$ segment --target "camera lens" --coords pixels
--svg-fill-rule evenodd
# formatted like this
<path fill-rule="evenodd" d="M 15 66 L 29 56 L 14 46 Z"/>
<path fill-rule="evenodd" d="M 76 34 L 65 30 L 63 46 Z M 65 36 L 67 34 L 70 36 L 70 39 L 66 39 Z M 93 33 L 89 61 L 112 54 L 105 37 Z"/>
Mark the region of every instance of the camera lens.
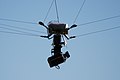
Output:
<path fill-rule="evenodd" d="M 70 56 L 68 51 L 66 52 L 65 52 L 64 56 L 65 58 L 69 58 Z"/>

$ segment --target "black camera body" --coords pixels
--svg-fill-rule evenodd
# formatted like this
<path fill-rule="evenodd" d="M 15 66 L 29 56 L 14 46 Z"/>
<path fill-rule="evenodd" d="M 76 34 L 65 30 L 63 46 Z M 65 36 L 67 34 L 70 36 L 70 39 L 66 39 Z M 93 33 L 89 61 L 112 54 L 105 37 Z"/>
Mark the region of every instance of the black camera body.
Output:
<path fill-rule="evenodd" d="M 60 64 L 66 61 L 66 59 L 70 57 L 69 53 L 67 52 L 69 51 L 65 52 L 65 54 L 61 54 L 53 55 L 47 59 L 50 67 L 58 66 Z"/>

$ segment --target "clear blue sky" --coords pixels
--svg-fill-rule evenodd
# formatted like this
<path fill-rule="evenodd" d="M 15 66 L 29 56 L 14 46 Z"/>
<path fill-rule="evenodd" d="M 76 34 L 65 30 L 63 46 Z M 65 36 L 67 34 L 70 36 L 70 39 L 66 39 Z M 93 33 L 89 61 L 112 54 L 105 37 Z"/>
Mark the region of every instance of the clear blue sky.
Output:
<path fill-rule="evenodd" d="M 47 62 L 47 58 L 50 56 L 50 52 L 52 40 L 43 39 L 39 37 L 35 37 L 18 35 L 10 34 L 0 33 L 0 80 L 57 80 L 111 80 L 120 80 L 120 29 L 117 29 L 109 31 L 90 35 L 81 37 L 68 41 L 68 45 L 64 49 L 64 51 L 68 50 L 70 53 L 71 57 L 64 63 L 60 65 L 61 69 L 59 70 L 52 68 L 50 69 Z M 27 21 L 34 22 L 43 21 L 45 17 L 52 0 L 0 0 L 0 18 L 5 18 L 10 19 Z M 87 22 L 105 18 L 113 16 L 120 15 L 120 0 L 87 0 L 76 22 L 78 24 L 86 23 Z M 57 0 L 60 20 L 60 22 L 68 23 L 71 26 L 79 9 L 82 4 L 83 0 Z M 77 35 L 94 31 L 113 27 L 120 26 L 120 18 L 113 18 L 115 19 L 108 20 L 101 22 L 96 23 L 82 26 L 80 26 L 77 28 L 70 31 L 70 34 Z M 14 26 L 22 28 L 24 28 L 41 31 L 46 32 L 46 30 L 42 27 L 38 25 L 26 24 L 19 23 L 6 21 L 0 21 L 0 24 L 5 24 Z M 57 19 L 56 18 L 55 9 L 54 4 L 48 16 L 48 17 L 46 21 L 46 25 L 49 21 Z M 0 29 L 0 31 L 4 31 L 6 29 Z M 2 26 L 0 25 L 1 27 L 5 27 L 7 26 Z M 40 33 L 36 33 L 40 35 L 42 34 Z"/>

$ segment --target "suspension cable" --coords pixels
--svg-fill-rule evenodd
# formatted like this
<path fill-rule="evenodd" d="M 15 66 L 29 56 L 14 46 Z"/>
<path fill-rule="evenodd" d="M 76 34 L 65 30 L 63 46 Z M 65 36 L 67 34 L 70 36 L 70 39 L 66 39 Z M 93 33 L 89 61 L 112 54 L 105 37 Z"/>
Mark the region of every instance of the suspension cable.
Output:
<path fill-rule="evenodd" d="M 77 15 L 76 15 L 75 19 L 73 23 L 75 23 L 80 13 L 81 12 L 84 5 L 85 4 L 86 0 L 84 0 L 81 7 L 80 8 Z"/>
<path fill-rule="evenodd" d="M 28 32 L 26 32 L 14 29 L 4 27 L 0 27 L 0 28 L 6 30 L 10 30 L 8 31 L 2 31 L 4 30 L 0 31 L 1 33 L 5 33 L 18 34 L 24 35 L 35 36 L 42 36 L 40 35 L 35 34 Z"/>
<path fill-rule="evenodd" d="M 57 1 L 55 0 L 55 5 L 57 17 L 57 21 L 59 22 L 59 17 L 57 5 Z"/>
<path fill-rule="evenodd" d="M 37 24 L 37 23 L 24 21 L 16 20 L 4 18 L 0 18 L 0 20 L 5 21 L 17 22 L 22 23 L 33 24 Z"/>
<path fill-rule="evenodd" d="M 1 24 L 0 22 L 0 25 L 5 26 L 11 28 L 13 28 L 22 30 L 26 31 L 24 30 L 34 32 L 45 34 L 47 34 L 45 32 L 34 30 L 23 28 L 10 25 L 5 24 Z"/>
<path fill-rule="evenodd" d="M 116 16 L 109 17 L 101 19 L 88 22 L 77 25 L 77 26 L 81 26 L 90 24 L 103 21 L 111 19 L 120 17 L 120 15 L 116 15 Z"/>
<path fill-rule="evenodd" d="M 15 30 L 14 30 L 7 28 L 3 28 L 9 30 L 12 30 L 10 31 L 5 31 L 1 30 L 3 31 L 0 30 L 0 33 L 4 33 L 15 34 L 21 35 L 32 36 L 40 37 L 41 35 L 34 34 L 32 33 L 23 32 L 16 30 L 18 31 L 16 32 L 11 32 L 13 31 L 17 31 Z M 79 35 L 76 36 L 76 38 L 79 38 L 85 36 L 99 33 L 108 31 L 120 28 L 120 26 L 116 26 L 118 27 L 114 27 L 105 29 L 92 32 L 86 33 Z M 0 27 L 1 28 L 2 28 L 4 27 Z"/>
<path fill-rule="evenodd" d="M 46 15 L 44 19 L 44 23 L 45 22 L 51 9 L 53 4 L 55 0 L 53 0 L 50 6 Z"/>
<path fill-rule="evenodd" d="M 1 30 L 3 31 L 0 30 L 0 33 L 4 33 L 11 34 L 24 35 L 29 36 L 40 37 L 42 35 L 32 34 L 34 33 L 29 34 L 31 33 L 27 33 L 15 32 L 9 31 L 5 31 Z"/>
<path fill-rule="evenodd" d="M 92 32 L 86 33 L 79 35 L 75 36 L 77 37 L 80 37 L 89 35 L 99 33 L 108 31 L 120 28 L 120 26 L 116 26 L 118 27 L 113 27 L 105 29 Z"/>

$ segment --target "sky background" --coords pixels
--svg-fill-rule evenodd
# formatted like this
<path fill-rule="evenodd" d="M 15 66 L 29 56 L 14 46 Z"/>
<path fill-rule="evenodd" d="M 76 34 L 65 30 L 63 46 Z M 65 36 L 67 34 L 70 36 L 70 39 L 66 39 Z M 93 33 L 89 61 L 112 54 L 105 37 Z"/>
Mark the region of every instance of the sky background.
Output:
<path fill-rule="evenodd" d="M 70 53 L 71 57 L 64 63 L 60 65 L 61 69 L 59 71 L 55 68 L 49 68 L 49 66 L 47 62 L 47 58 L 52 55 L 50 55 L 51 46 L 52 40 L 49 40 L 38 37 L 27 36 L 10 34 L 2 33 L 0 32 L 0 80 L 57 80 L 111 80 L 120 80 L 120 29 L 116 29 L 110 31 L 84 36 L 71 40 L 67 41 L 68 45 L 64 47 L 63 52 L 67 51 L 67 49 Z M 38 23 L 39 21 L 43 21 L 45 17 L 52 0 L 0 0 L 0 18 L 4 18 L 17 20 L 28 21 Z M 88 22 L 113 16 L 120 15 L 120 0 L 87 0 L 76 22 L 76 24 L 80 24 Z M 69 24 L 69 26 L 72 25 L 76 15 L 79 9 L 82 4 L 83 0 L 57 0 L 59 13 L 60 21 L 61 22 Z M 78 28 L 76 28 L 70 31 L 71 36 L 72 35 L 78 35 L 90 32 L 104 29 L 113 27 L 120 26 L 120 16 L 119 18 L 115 18 L 113 19 L 82 26 L 78 26 Z M 46 32 L 46 30 L 42 27 L 38 25 L 30 24 L 19 23 L 15 22 L 5 21 L 0 20 L 0 24 L 5 24 L 15 26 L 21 28 L 23 28 L 35 30 Z M 47 19 L 46 20 L 45 24 L 52 20 L 56 20 L 55 6 L 53 5 Z M 9 31 L 4 29 L 0 28 L 0 31 Z M 9 27 L 0 25 L 0 27 L 4 27 L 7 28 Z M 41 35 L 43 34 L 41 33 L 34 33 L 36 34 Z M 30 32 L 33 33 L 35 32 Z"/>

